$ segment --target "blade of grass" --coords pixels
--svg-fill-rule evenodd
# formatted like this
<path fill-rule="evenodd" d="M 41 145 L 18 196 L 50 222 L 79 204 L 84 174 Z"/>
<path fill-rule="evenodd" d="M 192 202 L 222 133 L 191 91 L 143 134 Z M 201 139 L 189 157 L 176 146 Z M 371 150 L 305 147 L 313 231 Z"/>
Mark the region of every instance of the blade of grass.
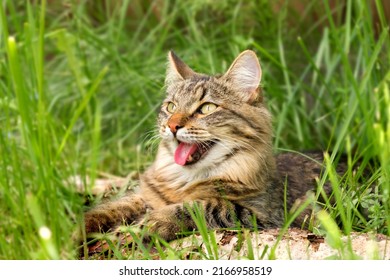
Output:
<path fill-rule="evenodd" d="M 81 101 L 80 105 L 77 108 L 71 119 L 69 126 L 68 126 L 64 136 L 58 149 L 57 148 L 56 158 L 58 158 L 64 148 L 68 138 L 69 137 L 76 122 L 79 118 L 81 114 L 87 106 L 90 100 L 96 93 L 96 91 L 100 83 L 108 71 L 108 67 L 104 67 L 101 71 L 97 77 L 96 77 L 88 91 L 85 95 Z"/>

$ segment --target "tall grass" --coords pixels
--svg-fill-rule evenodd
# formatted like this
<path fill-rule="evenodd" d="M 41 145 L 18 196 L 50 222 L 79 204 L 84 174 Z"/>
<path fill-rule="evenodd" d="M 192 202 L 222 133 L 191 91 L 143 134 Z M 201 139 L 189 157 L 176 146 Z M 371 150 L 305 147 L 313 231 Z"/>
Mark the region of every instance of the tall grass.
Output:
<path fill-rule="evenodd" d="M 125 176 L 132 170 L 142 171 L 153 159 L 156 144 L 150 140 L 155 133 L 155 113 L 162 98 L 166 53 L 172 48 L 198 72 L 214 73 L 224 71 L 235 56 L 244 49 L 254 49 L 260 55 L 263 72 L 263 85 L 269 107 L 274 116 L 275 136 L 275 151 L 319 149 L 327 150 L 326 170 L 318 183 L 321 187 L 328 179 L 332 184 L 336 204 L 324 202 L 330 218 L 346 234 L 355 230 L 380 232 L 389 235 L 390 211 L 389 199 L 390 187 L 389 67 L 390 61 L 389 30 L 380 1 L 374 1 L 380 22 L 373 24 L 371 8 L 366 1 L 346 1 L 346 7 L 329 7 L 326 1 L 315 1 L 302 12 L 302 20 L 290 26 L 291 12 L 286 4 L 278 14 L 272 10 L 270 1 L 262 0 L 254 1 L 68 1 L 6 1 L 0 5 L 0 208 L 3 217 L 0 221 L 0 259 L 77 259 L 77 246 L 72 238 L 83 213 L 83 200 L 75 191 L 76 185 L 68 179 L 76 175 L 93 180 L 102 172 Z M 351 167 L 342 179 L 334 173 L 341 152 L 346 154 L 350 163 L 360 162 L 362 168 L 354 172 Z M 325 12 L 310 28 L 304 28 L 309 14 L 321 5 Z M 218 258 L 215 241 L 210 235 L 208 251 L 213 258 Z M 327 219 L 318 219 L 324 223 L 312 229 L 327 233 Z M 173 250 L 168 251 L 169 258 L 178 257 Z M 364 168 L 371 170 L 369 175 L 362 172 Z"/>

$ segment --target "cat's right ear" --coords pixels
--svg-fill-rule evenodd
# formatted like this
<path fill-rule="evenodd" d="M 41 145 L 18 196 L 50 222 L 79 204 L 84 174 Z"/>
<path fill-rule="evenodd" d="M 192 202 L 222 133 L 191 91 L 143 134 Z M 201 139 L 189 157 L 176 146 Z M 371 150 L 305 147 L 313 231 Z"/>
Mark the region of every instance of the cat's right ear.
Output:
<path fill-rule="evenodd" d="M 256 99 L 259 93 L 259 86 L 261 79 L 262 72 L 256 53 L 250 50 L 246 50 L 239 55 L 234 61 L 228 70 L 223 76 L 237 92 L 242 98 L 245 102 L 250 102 Z"/>
<path fill-rule="evenodd" d="M 173 51 L 169 51 L 168 56 L 168 63 L 166 77 L 165 82 L 167 85 L 180 81 L 191 78 L 193 76 L 197 74 L 179 58 Z"/>

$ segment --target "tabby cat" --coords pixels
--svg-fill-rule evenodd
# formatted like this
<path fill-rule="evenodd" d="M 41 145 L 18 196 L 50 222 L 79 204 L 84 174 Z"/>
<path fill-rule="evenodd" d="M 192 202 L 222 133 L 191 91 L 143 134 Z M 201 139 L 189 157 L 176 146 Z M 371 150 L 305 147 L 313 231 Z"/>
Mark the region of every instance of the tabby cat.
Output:
<path fill-rule="evenodd" d="M 277 157 L 273 156 L 271 115 L 265 106 L 261 90 L 259 86 L 262 74 L 258 58 L 253 51 L 248 50 L 241 53 L 234 61 L 225 74 L 212 76 L 196 73 L 172 52 L 168 53 L 168 66 L 166 78 L 166 98 L 163 102 L 158 118 L 158 124 L 161 140 L 156 159 L 141 177 L 139 189 L 115 201 L 104 203 L 87 212 L 85 216 L 86 233 L 114 230 L 120 224 L 138 224 L 147 227 L 148 233 L 156 233 L 166 240 L 176 239 L 179 232 L 195 230 L 196 226 L 190 215 L 190 210 L 195 204 L 203 209 L 206 221 L 210 228 L 228 228 L 237 226 L 237 221 L 244 227 L 253 227 L 254 223 L 260 228 L 280 227 L 284 224 L 285 202 L 285 183 L 288 187 L 287 198 L 287 207 L 291 208 L 295 200 L 303 197 L 307 191 L 315 186 L 315 179 L 321 171 L 321 166 L 307 157 L 296 154 L 283 154 Z M 304 216 L 296 220 L 293 225 L 301 226 Z M 308 155 L 322 162 L 321 154 Z"/>

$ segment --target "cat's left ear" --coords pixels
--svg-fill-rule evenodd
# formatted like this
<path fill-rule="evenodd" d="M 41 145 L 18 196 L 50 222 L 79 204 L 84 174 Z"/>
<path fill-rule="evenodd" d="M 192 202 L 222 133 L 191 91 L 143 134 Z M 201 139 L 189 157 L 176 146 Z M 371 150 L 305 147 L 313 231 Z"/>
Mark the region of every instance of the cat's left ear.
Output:
<path fill-rule="evenodd" d="M 165 81 L 167 85 L 190 78 L 196 75 L 196 73 L 178 57 L 173 51 L 169 51 L 168 56 L 168 63 Z"/>
<path fill-rule="evenodd" d="M 261 79 L 262 71 L 257 57 L 255 53 L 250 50 L 246 50 L 239 55 L 234 61 L 228 70 L 223 76 L 232 86 L 235 91 L 243 98 L 244 102 L 250 102 L 256 99 L 258 94 L 259 90 L 258 90 Z"/>

